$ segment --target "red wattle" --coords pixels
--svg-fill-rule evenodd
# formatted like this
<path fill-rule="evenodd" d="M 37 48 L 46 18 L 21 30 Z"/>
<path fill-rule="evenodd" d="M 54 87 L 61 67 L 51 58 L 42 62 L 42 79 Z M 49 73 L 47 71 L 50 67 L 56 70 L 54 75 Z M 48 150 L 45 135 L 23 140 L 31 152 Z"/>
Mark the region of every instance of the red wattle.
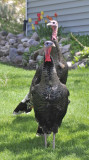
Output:
<path fill-rule="evenodd" d="M 47 48 L 45 54 L 45 62 L 51 62 L 50 53 L 52 48 L 50 47 L 51 48 Z"/>

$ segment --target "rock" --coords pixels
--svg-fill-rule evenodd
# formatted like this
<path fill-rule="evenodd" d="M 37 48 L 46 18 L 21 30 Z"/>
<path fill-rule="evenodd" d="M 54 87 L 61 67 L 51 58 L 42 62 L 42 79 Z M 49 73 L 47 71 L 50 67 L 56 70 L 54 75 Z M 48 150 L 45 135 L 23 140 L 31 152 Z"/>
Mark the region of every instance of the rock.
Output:
<path fill-rule="evenodd" d="M 72 68 L 72 62 L 70 61 L 67 62 L 68 68 Z"/>
<path fill-rule="evenodd" d="M 59 45 L 60 44 L 65 41 L 69 41 L 69 40 L 68 36 L 67 38 L 61 38 L 61 40 L 59 41 Z"/>
<path fill-rule="evenodd" d="M 76 62 L 76 63 L 72 65 L 72 69 L 74 69 L 78 67 L 78 66 L 81 67 L 81 68 L 86 66 L 88 59 L 89 58 L 86 58 L 78 62 Z"/>
<path fill-rule="evenodd" d="M 27 60 L 23 59 L 22 60 L 22 64 L 23 66 L 27 66 Z"/>
<path fill-rule="evenodd" d="M 75 56 L 80 56 L 81 54 L 81 52 L 77 52 L 76 51 Z"/>
<path fill-rule="evenodd" d="M 43 56 L 44 54 L 44 48 L 42 48 L 40 49 L 33 52 L 35 53 L 31 53 L 31 59 L 35 60 L 35 62 L 38 55 Z"/>
<path fill-rule="evenodd" d="M 62 54 L 69 51 L 70 50 L 70 46 L 72 45 L 69 44 L 61 47 L 60 45 L 60 49 Z"/>
<path fill-rule="evenodd" d="M 6 40 L 6 36 L 4 36 L 0 35 L 0 42 L 2 40 Z"/>
<path fill-rule="evenodd" d="M 85 67 L 85 65 L 86 64 L 82 63 L 80 64 L 79 65 L 80 69 L 81 68 Z"/>
<path fill-rule="evenodd" d="M 22 63 L 22 59 L 23 59 L 21 55 L 20 55 L 16 56 L 16 57 L 14 61 L 15 64 L 21 64 Z"/>
<path fill-rule="evenodd" d="M 29 51 L 29 47 L 28 47 L 24 49 L 24 52 L 28 53 Z"/>
<path fill-rule="evenodd" d="M 16 40 L 17 39 L 9 39 L 9 44 L 11 45 L 15 44 Z"/>
<path fill-rule="evenodd" d="M 30 45 L 31 46 L 35 46 L 39 45 L 39 42 L 38 42 L 33 39 L 32 39 L 28 40 L 28 41 Z"/>
<path fill-rule="evenodd" d="M 18 48 L 22 48 L 23 46 L 23 44 L 18 44 Z"/>
<path fill-rule="evenodd" d="M 21 55 L 24 53 L 24 47 L 20 47 L 22 48 L 18 48 L 17 51 L 18 54 Z"/>
<path fill-rule="evenodd" d="M 0 50 L 0 57 L 9 55 L 9 48 L 3 47 L 1 47 Z"/>
<path fill-rule="evenodd" d="M 11 33 L 8 33 L 7 40 L 9 39 L 13 39 L 11 38 L 15 37 L 15 35 Z"/>
<path fill-rule="evenodd" d="M 18 48 L 18 43 L 14 43 L 12 46 L 15 48 Z"/>
<path fill-rule="evenodd" d="M 19 39 L 23 39 L 24 38 L 24 34 L 22 32 L 21 34 L 17 34 L 17 38 Z"/>
<path fill-rule="evenodd" d="M 79 62 L 76 62 L 76 63 L 72 65 L 72 69 L 76 69 L 78 66 Z"/>
<path fill-rule="evenodd" d="M 38 55 L 36 59 L 37 62 L 41 62 L 43 60 L 43 56 Z"/>
<path fill-rule="evenodd" d="M 27 65 L 29 69 L 35 69 L 36 67 L 36 61 L 30 59 L 28 65 Z"/>
<path fill-rule="evenodd" d="M 8 40 L 5 45 L 5 46 L 8 45 L 10 46 Z"/>
<path fill-rule="evenodd" d="M 30 46 L 29 42 L 24 42 L 23 45 L 25 48 Z"/>
<path fill-rule="evenodd" d="M 7 41 L 1 40 L 0 43 L 0 45 L 5 46 L 6 42 Z"/>
<path fill-rule="evenodd" d="M 70 52 L 67 52 L 63 54 L 64 58 L 68 61 L 72 60 L 71 59 L 71 56 Z"/>
<path fill-rule="evenodd" d="M 21 39 L 22 44 L 23 43 L 26 42 L 28 42 L 29 39 L 28 38 L 25 38 Z"/>
<path fill-rule="evenodd" d="M 34 41 L 39 41 L 40 39 L 37 33 L 35 32 L 34 32 L 31 38 L 32 39 L 36 40 Z"/>
<path fill-rule="evenodd" d="M 1 31 L 0 34 L 3 36 L 7 36 L 8 34 L 9 33 L 5 31 Z"/>
<path fill-rule="evenodd" d="M 5 63 L 10 62 L 9 56 L 4 56 L 0 58 L 0 61 Z"/>
<path fill-rule="evenodd" d="M 11 62 L 15 62 L 15 61 L 17 55 L 18 57 L 17 50 L 16 48 L 10 48 L 9 55 L 10 60 Z"/>

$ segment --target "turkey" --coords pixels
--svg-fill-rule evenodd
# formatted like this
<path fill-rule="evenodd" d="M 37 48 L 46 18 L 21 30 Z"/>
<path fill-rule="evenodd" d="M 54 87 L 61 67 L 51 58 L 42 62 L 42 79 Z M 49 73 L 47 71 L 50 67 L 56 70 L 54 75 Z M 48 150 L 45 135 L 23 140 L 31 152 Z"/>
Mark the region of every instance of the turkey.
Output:
<path fill-rule="evenodd" d="M 64 58 L 60 50 L 57 38 L 58 26 L 58 22 L 55 20 L 51 20 L 47 25 L 47 26 L 51 26 L 53 31 L 52 34 L 52 40 L 55 44 L 56 47 L 52 49 L 53 51 L 51 53 L 52 58 L 53 57 L 57 72 L 57 74 L 60 80 L 63 84 L 66 84 L 67 80 L 68 72 L 68 66 L 65 60 L 64 59 Z"/>
<path fill-rule="evenodd" d="M 45 147 L 47 147 L 47 133 L 49 133 L 53 132 L 53 148 L 55 148 L 55 135 L 58 131 L 58 127 L 60 127 L 62 120 L 65 115 L 67 111 L 68 104 L 68 100 L 69 92 L 64 84 L 61 83 L 57 74 L 56 68 L 55 65 L 54 60 L 51 56 L 52 49 L 54 45 L 55 44 L 51 41 L 46 41 L 44 45 L 44 53 L 45 51 L 44 61 L 42 66 L 42 70 L 41 79 L 39 84 L 37 84 L 31 88 L 31 99 L 34 107 L 35 117 L 36 119 L 43 131 L 45 139 Z"/>
<path fill-rule="evenodd" d="M 56 47 L 51 49 L 54 51 L 51 52 L 51 56 L 53 57 L 55 65 L 56 65 L 57 74 L 60 80 L 63 84 L 66 84 L 68 72 L 68 68 L 67 64 L 64 59 L 60 51 L 59 45 L 57 39 L 58 26 L 58 22 L 54 20 L 53 20 L 51 21 L 47 25 L 52 27 L 53 32 L 52 33 L 52 39 L 55 44 Z M 18 105 L 15 109 L 13 113 L 14 114 L 19 114 L 25 112 L 27 113 L 31 111 L 31 107 L 30 103 L 27 102 L 30 102 L 30 91 L 26 96 Z M 37 70 L 35 75 L 32 81 L 32 82 L 31 86 L 35 86 L 34 85 L 39 83 L 41 78 L 42 66 L 42 64 Z"/>

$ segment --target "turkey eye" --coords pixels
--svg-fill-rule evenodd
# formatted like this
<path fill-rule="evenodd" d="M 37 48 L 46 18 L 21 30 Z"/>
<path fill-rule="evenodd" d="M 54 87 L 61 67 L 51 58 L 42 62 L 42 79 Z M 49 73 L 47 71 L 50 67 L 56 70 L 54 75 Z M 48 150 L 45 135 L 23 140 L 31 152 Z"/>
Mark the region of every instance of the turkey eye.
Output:
<path fill-rule="evenodd" d="M 48 43 L 47 44 L 48 46 Z"/>
<path fill-rule="evenodd" d="M 55 22 L 52 23 L 55 24 Z"/>

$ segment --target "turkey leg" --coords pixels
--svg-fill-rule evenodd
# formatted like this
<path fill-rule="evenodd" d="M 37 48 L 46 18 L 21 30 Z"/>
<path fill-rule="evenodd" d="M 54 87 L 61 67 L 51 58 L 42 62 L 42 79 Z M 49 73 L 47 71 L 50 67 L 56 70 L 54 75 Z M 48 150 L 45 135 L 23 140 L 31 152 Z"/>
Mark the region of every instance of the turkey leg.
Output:
<path fill-rule="evenodd" d="M 48 134 L 44 133 L 45 143 L 45 148 L 47 148 L 47 135 Z"/>
<path fill-rule="evenodd" d="M 53 133 L 53 149 L 55 149 L 55 133 Z"/>

